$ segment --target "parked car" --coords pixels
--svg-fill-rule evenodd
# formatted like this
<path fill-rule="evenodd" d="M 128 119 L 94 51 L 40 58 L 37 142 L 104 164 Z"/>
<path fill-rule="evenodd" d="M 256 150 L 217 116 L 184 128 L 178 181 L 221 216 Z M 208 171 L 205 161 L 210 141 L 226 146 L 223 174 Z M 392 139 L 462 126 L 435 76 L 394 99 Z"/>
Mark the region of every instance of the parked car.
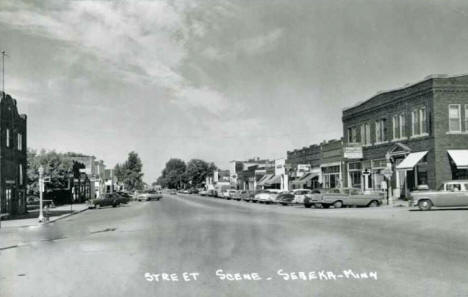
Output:
<path fill-rule="evenodd" d="M 254 196 L 254 191 L 243 190 L 241 191 L 240 192 L 241 200 L 248 202 L 250 202 Z"/>
<path fill-rule="evenodd" d="M 315 195 L 323 194 L 330 190 L 331 189 L 314 189 L 310 194 L 306 194 L 304 200 L 304 207 L 306 208 L 310 208 L 315 205 L 312 203 L 312 199 L 314 196 Z"/>
<path fill-rule="evenodd" d="M 235 190 L 230 190 L 229 189 L 228 194 L 230 198 L 231 199 L 239 201 L 242 199 L 241 196 L 241 191 Z"/>
<path fill-rule="evenodd" d="M 280 204 L 286 206 L 293 203 L 296 196 L 293 193 L 289 192 L 285 192 L 281 193 L 277 196 L 276 201 Z"/>
<path fill-rule="evenodd" d="M 209 191 L 204 190 L 200 190 L 202 191 L 199 191 L 199 195 L 203 196 L 207 196 L 208 192 Z"/>
<path fill-rule="evenodd" d="M 124 192 L 116 192 L 116 196 L 118 197 L 119 204 L 126 204 L 131 200 L 131 196 L 128 194 Z"/>
<path fill-rule="evenodd" d="M 171 195 L 177 195 L 177 191 L 175 190 L 170 190 L 169 193 Z"/>
<path fill-rule="evenodd" d="M 198 194 L 199 192 L 199 190 L 195 188 L 192 188 L 188 190 L 188 194 Z"/>
<path fill-rule="evenodd" d="M 89 208 L 99 208 L 103 206 L 110 206 L 115 207 L 119 205 L 120 203 L 121 196 L 115 193 L 107 193 L 102 195 L 101 196 L 101 197 L 93 199 L 87 201 L 88 207 Z"/>
<path fill-rule="evenodd" d="M 207 191 L 207 196 L 212 197 L 216 197 L 216 191 L 214 189 L 210 189 L 208 190 Z"/>
<path fill-rule="evenodd" d="M 325 208 L 332 206 L 335 208 L 340 208 L 344 206 L 361 206 L 376 207 L 381 205 L 384 198 L 384 194 L 380 192 L 366 193 L 362 192 L 360 189 L 352 188 L 334 188 L 336 189 L 331 189 L 322 193 L 315 193 L 310 195 L 311 199 L 310 203 L 311 203 L 317 207 L 318 206 Z"/>
<path fill-rule="evenodd" d="M 433 207 L 457 207 L 468 206 L 468 180 L 455 180 L 453 181 L 447 181 L 442 184 L 437 191 L 425 190 L 412 191 L 410 194 L 410 206 L 414 207 L 418 207 L 419 209 L 424 211 L 429 210 Z"/>
<path fill-rule="evenodd" d="M 265 190 L 255 195 L 255 200 L 261 203 L 266 203 L 268 204 L 273 203 L 276 201 L 276 197 L 277 197 L 280 191 L 279 190 L 275 190 L 271 189 L 269 190 Z"/>
<path fill-rule="evenodd" d="M 308 189 L 296 189 L 294 190 L 293 190 L 292 194 L 295 196 L 293 201 L 291 202 L 294 203 L 303 204 L 306 196 L 307 195 L 312 193 L 312 190 Z"/>

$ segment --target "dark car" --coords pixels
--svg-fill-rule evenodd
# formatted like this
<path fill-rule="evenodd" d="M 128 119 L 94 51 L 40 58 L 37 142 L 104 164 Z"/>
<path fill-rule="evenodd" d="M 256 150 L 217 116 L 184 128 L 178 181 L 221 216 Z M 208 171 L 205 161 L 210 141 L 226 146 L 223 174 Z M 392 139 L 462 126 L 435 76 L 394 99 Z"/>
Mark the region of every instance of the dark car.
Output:
<path fill-rule="evenodd" d="M 118 206 L 121 202 L 123 197 L 119 195 L 116 193 L 107 193 L 98 198 L 89 200 L 87 201 L 88 207 L 89 208 L 99 208 L 103 206 L 110 206 L 114 207 Z"/>
<path fill-rule="evenodd" d="M 291 193 L 282 193 L 278 195 L 276 201 L 280 204 L 286 206 L 293 203 L 294 199 L 295 199 L 295 195 Z"/>
<path fill-rule="evenodd" d="M 195 188 L 191 188 L 193 189 L 189 189 L 188 192 L 190 194 L 198 194 L 199 192 L 199 190 Z"/>
<path fill-rule="evenodd" d="M 132 196 L 125 192 L 118 192 L 116 193 L 120 196 L 119 198 L 119 202 L 123 204 L 126 204 L 131 200 Z"/>

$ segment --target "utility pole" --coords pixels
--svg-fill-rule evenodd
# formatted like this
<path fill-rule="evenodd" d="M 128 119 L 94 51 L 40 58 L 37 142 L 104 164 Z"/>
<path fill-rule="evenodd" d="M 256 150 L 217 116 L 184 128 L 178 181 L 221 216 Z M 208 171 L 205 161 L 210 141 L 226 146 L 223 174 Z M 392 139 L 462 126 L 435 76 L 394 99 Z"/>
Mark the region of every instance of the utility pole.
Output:
<path fill-rule="evenodd" d="M 2 52 L 1 50 L 2 60 L 2 93 L 3 95 L 1 96 L 5 96 L 5 66 L 4 59 L 5 61 L 5 56 L 8 56 L 6 51 L 4 49 Z"/>

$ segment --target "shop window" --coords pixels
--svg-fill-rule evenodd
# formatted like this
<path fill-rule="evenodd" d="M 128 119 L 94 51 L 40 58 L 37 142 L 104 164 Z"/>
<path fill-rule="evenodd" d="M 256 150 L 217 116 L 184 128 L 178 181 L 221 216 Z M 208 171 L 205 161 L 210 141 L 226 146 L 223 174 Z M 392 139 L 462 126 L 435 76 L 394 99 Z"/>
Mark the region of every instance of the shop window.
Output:
<path fill-rule="evenodd" d="M 460 104 L 450 104 L 449 107 L 449 132 L 461 132 L 461 119 L 460 108 Z"/>

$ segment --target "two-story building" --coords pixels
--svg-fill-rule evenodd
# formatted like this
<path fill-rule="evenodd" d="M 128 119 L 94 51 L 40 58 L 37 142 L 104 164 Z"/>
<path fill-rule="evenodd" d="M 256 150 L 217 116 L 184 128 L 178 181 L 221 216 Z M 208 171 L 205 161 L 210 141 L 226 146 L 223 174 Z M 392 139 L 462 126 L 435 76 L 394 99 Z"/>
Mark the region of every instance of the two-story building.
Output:
<path fill-rule="evenodd" d="M 2 92 L 0 104 L 0 213 L 19 214 L 26 212 L 26 190 L 27 178 L 26 174 L 27 164 L 27 119 L 26 115 L 18 113 L 17 105 L 17 101 L 10 96 Z"/>
<path fill-rule="evenodd" d="M 468 178 L 468 75 L 463 76 L 431 76 L 418 83 L 398 89 L 380 93 L 363 102 L 344 110 L 342 115 L 347 175 L 345 179 L 348 186 L 359 187 L 365 190 L 378 190 L 389 186 L 393 197 L 405 197 L 409 191 L 423 184 L 434 190 L 445 180 Z"/>

